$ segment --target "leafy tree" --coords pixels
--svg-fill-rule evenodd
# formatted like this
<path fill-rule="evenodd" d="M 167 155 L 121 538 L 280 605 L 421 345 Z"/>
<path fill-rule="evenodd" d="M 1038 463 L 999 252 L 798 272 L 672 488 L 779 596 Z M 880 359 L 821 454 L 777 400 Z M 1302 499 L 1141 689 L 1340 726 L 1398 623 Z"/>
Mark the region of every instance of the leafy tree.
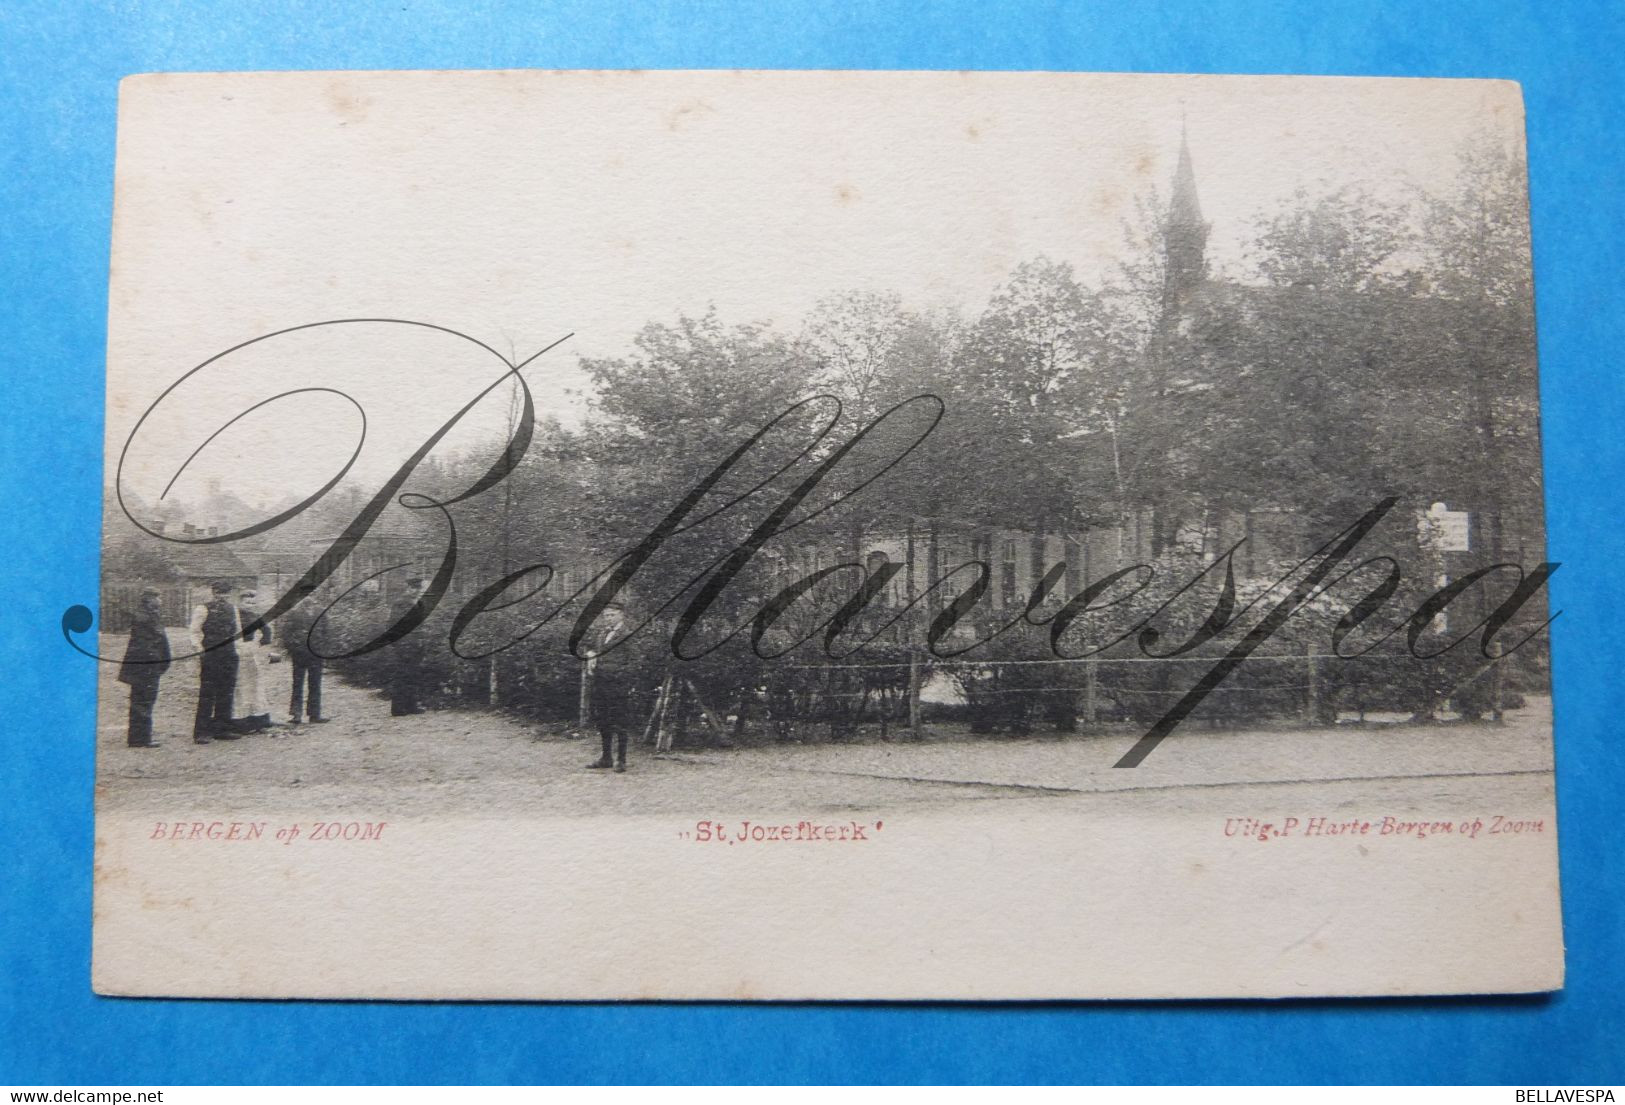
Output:
<path fill-rule="evenodd" d="M 912 319 L 895 293 L 849 292 L 820 299 L 802 328 L 805 349 L 817 362 L 817 384 L 841 397 L 848 416 L 860 424 L 869 422 L 895 400 L 895 371 L 900 342 Z"/>
<path fill-rule="evenodd" d="M 1080 464 L 1075 439 L 1083 432 L 1115 429 L 1121 384 L 1121 358 L 1102 295 L 1081 285 L 1070 265 L 1042 258 L 1021 264 L 993 297 L 958 349 L 951 386 L 956 437 L 977 457 L 978 475 L 963 489 L 974 513 L 991 523 L 1031 530 L 1036 536 L 1073 525 L 1081 503 L 1102 498 L 1099 474 Z"/>
<path fill-rule="evenodd" d="M 1486 132 L 1470 136 L 1457 152 L 1458 169 L 1446 189 L 1423 195 L 1422 205 L 1426 247 L 1424 262 L 1429 289 L 1460 312 L 1463 353 L 1451 380 L 1457 399 L 1470 414 L 1476 483 L 1462 492 L 1483 511 L 1484 528 L 1480 536 L 1493 554 L 1509 546 L 1524 560 L 1544 545 L 1539 474 L 1538 401 L 1525 165 L 1502 136 Z"/>
<path fill-rule="evenodd" d="M 628 357 L 584 359 L 581 364 L 595 385 L 594 416 L 581 434 L 581 452 L 594 468 L 592 487 L 586 494 L 583 519 L 606 563 L 631 549 L 753 435 L 812 393 L 817 364 L 806 348 L 758 324 L 726 326 L 712 310 L 699 317 L 681 316 L 674 324 L 649 323 L 635 339 L 635 353 Z M 807 469 L 794 463 L 832 412 L 832 404 L 813 402 L 771 430 L 691 507 L 683 527 L 636 576 L 633 599 L 641 615 L 679 612 L 687 601 L 679 599 L 702 569 L 739 546 Z M 761 594 L 761 581 L 747 581 L 720 599 L 716 623 L 731 628 Z"/>
<path fill-rule="evenodd" d="M 1247 254 L 1264 281 L 1276 286 L 1350 292 L 1367 291 L 1393 283 L 1405 268 L 1406 255 L 1411 248 L 1406 205 L 1377 197 L 1362 185 L 1351 184 L 1317 196 L 1300 187 L 1289 204 L 1263 221 Z"/>

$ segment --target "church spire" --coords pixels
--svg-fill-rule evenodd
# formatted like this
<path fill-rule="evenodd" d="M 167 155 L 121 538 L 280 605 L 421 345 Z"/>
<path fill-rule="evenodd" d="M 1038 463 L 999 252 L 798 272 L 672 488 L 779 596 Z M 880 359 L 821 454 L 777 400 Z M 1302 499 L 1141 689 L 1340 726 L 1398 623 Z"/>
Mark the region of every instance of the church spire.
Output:
<path fill-rule="evenodd" d="M 1181 141 L 1166 229 L 1166 255 L 1164 293 L 1164 309 L 1174 309 L 1206 276 L 1205 249 L 1209 225 L 1203 221 L 1185 127 L 1182 120 Z"/>

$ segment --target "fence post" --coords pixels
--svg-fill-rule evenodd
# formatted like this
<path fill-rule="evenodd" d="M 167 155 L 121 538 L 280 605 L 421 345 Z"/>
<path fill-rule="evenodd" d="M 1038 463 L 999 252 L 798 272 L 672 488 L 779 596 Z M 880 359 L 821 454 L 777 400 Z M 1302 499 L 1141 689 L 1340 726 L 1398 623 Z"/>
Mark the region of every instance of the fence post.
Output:
<path fill-rule="evenodd" d="M 911 646 L 909 654 L 908 703 L 909 726 L 911 738 L 915 740 L 922 739 L 920 712 L 920 678 L 918 650 Z"/>
<path fill-rule="evenodd" d="M 1490 702 L 1491 720 L 1498 723 L 1504 721 L 1503 705 L 1504 691 L 1503 679 L 1504 665 L 1503 661 L 1504 651 L 1501 641 L 1492 642 L 1492 660 L 1490 690 Z"/>
<path fill-rule="evenodd" d="M 1093 726 L 1097 720 L 1097 708 L 1096 704 L 1097 688 L 1097 662 L 1095 658 L 1091 657 L 1084 661 L 1085 665 L 1085 699 L 1084 708 L 1085 720 L 1088 725 Z"/>
<path fill-rule="evenodd" d="M 1312 726 L 1318 722 L 1320 711 L 1320 693 L 1318 673 L 1318 660 L 1314 652 L 1314 644 L 1311 642 L 1305 645 L 1307 668 L 1306 723 Z"/>

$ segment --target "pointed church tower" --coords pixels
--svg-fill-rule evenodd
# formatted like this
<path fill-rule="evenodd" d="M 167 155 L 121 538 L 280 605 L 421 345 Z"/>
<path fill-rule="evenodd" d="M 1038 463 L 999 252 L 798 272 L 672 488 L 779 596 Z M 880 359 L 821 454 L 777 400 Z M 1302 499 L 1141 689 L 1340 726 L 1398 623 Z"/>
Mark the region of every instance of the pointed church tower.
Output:
<path fill-rule="evenodd" d="M 1174 313 L 1206 276 L 1205 247 L 1210 227 L 1203 221 L 1185 129 L 1182 123 L 1181 143 L 1166 227 L 1166 251 L 1163 300 L 1164 318 Z"/>
<path fill-rule="evenodd" d="M 1160 318 L 1147 345 L 1145 361 L 1155 401 L 1167 400 L 1173 386 L 1183 386 L 1198 370 L 1199 357 L 1192 357 L 1191 342 L 1181 339 L 1182 323 L 1192 320 L 1189 307 L 1192 296 L 1206 280 L 1205 249 L 1210 227 L 1202 217 L 1185 127 L 1182 122 L 1179 154 L 1165 228 L 1165 261 Z M 1150 556 L 1159 556 L 1179 532 L 1179 517 L 1190 505 L 1177 502 L 1177 473 L 1185 458 L 1176 439 L 1171 438 L 1147 452 L 1144 473 L 1153 501 L 1147 504 Z"/>

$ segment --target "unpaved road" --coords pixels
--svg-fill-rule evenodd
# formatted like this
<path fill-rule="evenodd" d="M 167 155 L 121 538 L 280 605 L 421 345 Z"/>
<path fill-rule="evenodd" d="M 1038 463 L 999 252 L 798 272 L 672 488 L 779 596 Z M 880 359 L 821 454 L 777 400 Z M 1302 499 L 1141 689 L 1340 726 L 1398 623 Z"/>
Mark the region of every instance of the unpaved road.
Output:
<path fill-rule="evenodd" d="M 627 775 L 584 769 L 598 743 L 568 738 L 562 725 L 539 725 L 495 711 L 453 709 L 394 719 L 379 695 L 327 678 L 328 725 L 281 726 L 272 734 L 198 747 L 189 738 L 197 681 L 195 662 L 180 662 L 163 680 L 154 727 L 163 747 L 137 751 L 124 747 L 125 687 L 105 678 L 98 724 L 98 798 L 101 809 L 184 819 L 206 810 L 213 815 L 356 811 L 398 818 L 445 816 L 715 815 L 789 808 L 810 812 L 883 809 L 922 804 L 960 804 L 968 810 L 1012 802 L 1087 802 L 1104 813 L 1115 807 L 1138 815 L 1243 813 L 1289 805 L 1350 817 L 1368 810 L 1436 816 L 1481 815 L 1504 807 L 1530 809 L 1551 801 L 1550 705 L 1539 699 L 1501 725 L 1343 727 L 1307 730 L 1214 730 L 1188 723 L 1132 771 L 1110 766 L 1135 739 L 1132 731 L 1086 736 L 978 737 L 944 726 L 920 741 L 746 745 L 730 749 L 689 750 L 662 759 L 634 743 Z M 285 722 L 289 665 L 266 666 L 273 717 Z M 105 640 L 104 654 L 119 651 L 121 641 Z"/>

